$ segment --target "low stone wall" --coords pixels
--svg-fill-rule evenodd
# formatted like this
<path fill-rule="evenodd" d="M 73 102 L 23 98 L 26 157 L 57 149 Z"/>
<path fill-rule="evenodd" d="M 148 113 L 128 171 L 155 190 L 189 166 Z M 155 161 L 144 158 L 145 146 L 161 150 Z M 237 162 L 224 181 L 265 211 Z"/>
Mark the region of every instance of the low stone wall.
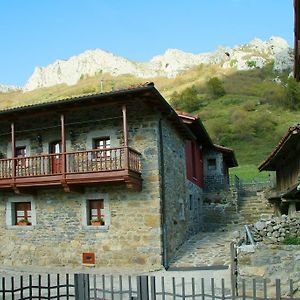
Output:
<path fill-rule="evenodd" d="M 289 280 L 292 279 L 294 283 L 294 297 L 300 297 L 300 245 L 268 245 L 260 243 L 254 250 L 246 251 L 242 251 L 243 247 L 239 249 L 238 258 L 238 285 L 241 290 L 242 279 L 244 279 L 247 287 L 252 288 L 254 278 L 257 279 L 257 289 L 260 294 L 263 290 L 262 280 L 267 278 L 268 289 L 270 296 L 275 294 L 275 279 L 281 279 L 281 290 L 283 295 L 290 295 L 290 287 Z"/>
<path fill-rule="evenodd" d="M 267 220 L 262 219 L 251 226 L 250 227 L 255 242 L 262 242 L 272 244 L 276 244 L 281 242 L 288 236 L 300 236 L 300 213 L 298 213 L 293 217 L 283 215 L 279 217 L 275 217 Z"/>

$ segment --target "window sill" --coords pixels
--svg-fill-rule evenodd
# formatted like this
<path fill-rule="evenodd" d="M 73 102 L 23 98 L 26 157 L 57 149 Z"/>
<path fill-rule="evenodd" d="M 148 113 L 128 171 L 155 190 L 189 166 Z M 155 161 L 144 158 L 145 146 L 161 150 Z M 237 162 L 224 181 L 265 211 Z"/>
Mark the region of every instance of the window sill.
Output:
<path fill-rule="evenodd" d="M 108 225 L 97 226 L 89 225 L 85 225 L 84 224 L 83 229 L 97 231 L 105 232 L 108 231 L 109 227 Z"/>
<path fill-rule="evenodd" d="M 19 230 L 30 230 L 34 229 L 35 226 L 33 225 L 28 226 L 12 225 L 6 225 L 7 230 L 8 229 Z"/>

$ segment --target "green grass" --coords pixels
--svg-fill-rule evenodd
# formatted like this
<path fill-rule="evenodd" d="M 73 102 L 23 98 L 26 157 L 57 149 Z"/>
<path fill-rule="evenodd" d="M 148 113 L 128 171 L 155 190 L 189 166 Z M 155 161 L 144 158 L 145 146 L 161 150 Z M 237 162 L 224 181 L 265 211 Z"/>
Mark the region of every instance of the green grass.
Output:
<path fill-rule="evenodd" d="M 235 175 L 239 177 L 241 179 L 245 181 L 249 181 L 253 179 L 253 178 L 257 179 L 266 180 L 269 178 L 269 174 L 273 172 L 259 172 L 256 165 L 242 165 L 234 168 L 232 168 L 230 170 L 230 176 L 234 176 Z"/>

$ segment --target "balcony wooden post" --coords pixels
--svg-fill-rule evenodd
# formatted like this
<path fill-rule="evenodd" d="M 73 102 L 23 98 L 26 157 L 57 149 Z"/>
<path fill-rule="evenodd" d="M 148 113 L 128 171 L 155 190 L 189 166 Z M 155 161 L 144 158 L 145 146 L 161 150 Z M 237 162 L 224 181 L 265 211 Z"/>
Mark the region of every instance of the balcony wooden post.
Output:
<path fill-rule="evenodd" d="M 65 135 L 65 118 L 63 114 L 61 114 L 61 149 L 62 147 L 61 152 L 62 152 L 61 163 L 62 167 L 61 170 L 63 178 L 64 179 L 65 179 L 66 167 L 66 152 Z"/>
<path fill-rule="evenodd" d="M 11 123 L 11 142 L 12 158 L 12 176 L 13 180 L 15 179 L 16 175 L 16 165 L 15 156 L 16 152 L 15 148 L 16 146 L 15 131 L 15 127 L 14 123 Z"/>
<path fill-rule="evenodd" d="M 123 127 L 124 145 L 124 169 L 127 170 L 129 169 L 129 157 L 128 140 L 128 133 L 127 116 L 127 109 L 126 105 L 124 105 L 122 106 L 123 120 Z"/>

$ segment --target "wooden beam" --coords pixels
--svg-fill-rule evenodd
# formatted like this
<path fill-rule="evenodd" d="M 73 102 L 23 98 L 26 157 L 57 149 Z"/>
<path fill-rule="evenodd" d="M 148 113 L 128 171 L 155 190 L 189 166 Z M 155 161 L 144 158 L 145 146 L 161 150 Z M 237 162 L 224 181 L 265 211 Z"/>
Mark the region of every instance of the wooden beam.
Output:
<path fill-rule="evenodd" d="M 62 159 L 61 157 L 62 163 L 62 171 L 61 169 L 63 180 L 65 179 L 66 167 L 66 151 L 65 134 L 65 119 L 64 114 L 61 114 L 61 145 Z"/>
<path fill-rule="evenodd" d="M 11 126 L 11 142 L 12 158 L 12 176 L 13 180 L 15 179 L 16 175 L 16 166 L 15 155 L 16 153 L 15 149 L 16 145 L 15 132 L 15 125 L 12 121 Z"/>
<path fill-rule="evenodd" d="M 124 169 L 127 170 L 129 169 L 129 157 L 128 140 L 128 132 L 127 115 L 127 109 L 126 105 L 124 105 L 122 106 L 123 122 L 123 127 L 124 145 L 124 152 L 125 150 L 124 157 Z"/>

